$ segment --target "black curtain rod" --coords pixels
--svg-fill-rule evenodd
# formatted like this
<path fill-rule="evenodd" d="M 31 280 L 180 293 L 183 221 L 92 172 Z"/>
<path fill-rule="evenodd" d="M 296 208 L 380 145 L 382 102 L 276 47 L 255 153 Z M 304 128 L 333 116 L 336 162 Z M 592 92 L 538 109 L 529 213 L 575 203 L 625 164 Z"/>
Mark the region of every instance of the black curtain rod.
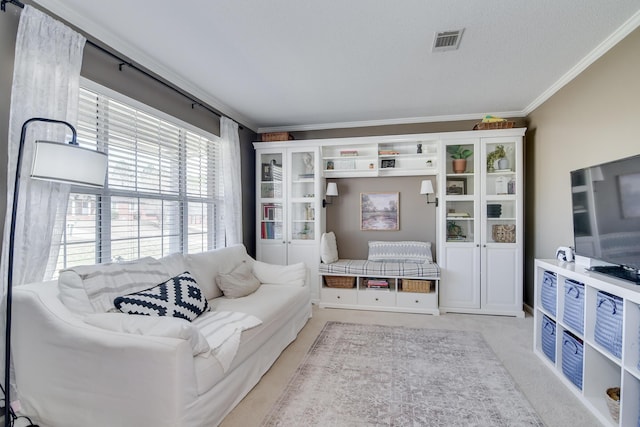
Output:
<path fill-rule="evenodd" d="M 131 68 L 169 89 L 181 95 L 191 101 L 191 105 L 192 109 L 198 106 L 219 117 L 223 116 L 221 113 L 194 99 L 183 91 L 159 78 L 130 62 L 90 40 L 87 38 L 86 43 L 105 54 L 121 62 L 118 66 L 120 72 L 124 66 L 127 66 Z M 6 9 L 6 4 L 8 3 L 23 9 L 25 5 L 21 2 L 17 0 L 2 0 L 0 3 L 0 10 L 4 12 Z M 240 130 L 244 129 L 243 125 L 237 124 Z"/>

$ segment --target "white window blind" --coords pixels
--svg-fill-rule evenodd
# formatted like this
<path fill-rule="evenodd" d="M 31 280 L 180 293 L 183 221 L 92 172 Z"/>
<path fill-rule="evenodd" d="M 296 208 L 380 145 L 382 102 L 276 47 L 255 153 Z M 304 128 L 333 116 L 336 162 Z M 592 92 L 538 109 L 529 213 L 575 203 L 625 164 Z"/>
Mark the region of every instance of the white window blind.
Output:
<path fill-rule="evenodd" d="M 98 190 L 72 187 L 63 235 L 55 270 L 49 273 L 54 278 L 60 269 L 77 265 L 135 259 L 146 256 L 161 257 L 175 252 L 194 253 L 224 246 L 224 227 L 219 213 L 223 212 L 224 199 L 221 170 L 221 150 L 218 137 L 93 83 L 85 82 L 87 87 L 81 87 L 77 128 L 79 145 L 106 151 L 109 157 L 108 175 L 105 188 Z"/>

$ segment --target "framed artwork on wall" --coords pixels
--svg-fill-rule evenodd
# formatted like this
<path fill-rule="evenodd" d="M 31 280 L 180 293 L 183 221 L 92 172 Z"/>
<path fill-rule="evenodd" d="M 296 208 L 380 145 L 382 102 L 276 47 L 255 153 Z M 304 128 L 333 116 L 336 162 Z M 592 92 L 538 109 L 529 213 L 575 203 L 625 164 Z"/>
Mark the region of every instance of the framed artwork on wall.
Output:
<path fill-rule="evenodd" d="M 366 231 L 399 231 L 399 192 L 378 192 L 376 193 L 361 193 L 360 200 L 360 218 L 361 230 Z"/>

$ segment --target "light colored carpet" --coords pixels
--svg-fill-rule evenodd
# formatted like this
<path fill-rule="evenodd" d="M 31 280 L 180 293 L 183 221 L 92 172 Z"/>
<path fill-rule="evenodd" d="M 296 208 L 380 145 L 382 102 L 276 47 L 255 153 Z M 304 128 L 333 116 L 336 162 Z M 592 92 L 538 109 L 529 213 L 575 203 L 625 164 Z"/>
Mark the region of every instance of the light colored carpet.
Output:
<path fill-rule="evenodd" d="M 480 333 L 530 402 L 547 427 L 565 427 L 569 426 L 596 427 L 602 426 L 566 387 L 532 351 L 533 339 L 533 318 L 529 315 L 523 319 L 508 317 L 458 314 L 444 314 L 440 316 L 356 310 L 321 309 L 314 305 L 312 317 L 293 343 L 288 346 L 275 363 L 248 395 L 232 410 L 222 422 L 221 427 L 258 427 L 276 403 L 327 322 L 334 321 L 353 323 L 398 326 L 416 328 L 476 331 Z"/>
<path fill-rule="evenodd" d="M 430 330 L 413 328 L 333 322 L 328 322 L 265 421 L 263 426 L 461 426 L 543 426 L 542 422 L 479 332 L 470 331 Z"/>

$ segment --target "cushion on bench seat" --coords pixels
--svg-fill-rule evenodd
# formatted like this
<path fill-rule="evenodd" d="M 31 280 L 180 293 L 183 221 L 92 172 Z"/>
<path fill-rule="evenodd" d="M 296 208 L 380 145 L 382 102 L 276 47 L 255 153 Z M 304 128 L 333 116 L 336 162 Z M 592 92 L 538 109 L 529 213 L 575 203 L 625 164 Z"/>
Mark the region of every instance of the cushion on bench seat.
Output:
<path fill-rule="evenodd" d="M 365 260 L 357 260 L 343 259 L 330 264 L 321 263 L 319 267 L 320 274 L 325 274 L 371 276 L 392 276 L 403 277 L 426 278 L 436 279 L 440 277 L 440 270 L 438 264 L 431 262 L 421 263 L 411 262 L 381 262 Z"/>

